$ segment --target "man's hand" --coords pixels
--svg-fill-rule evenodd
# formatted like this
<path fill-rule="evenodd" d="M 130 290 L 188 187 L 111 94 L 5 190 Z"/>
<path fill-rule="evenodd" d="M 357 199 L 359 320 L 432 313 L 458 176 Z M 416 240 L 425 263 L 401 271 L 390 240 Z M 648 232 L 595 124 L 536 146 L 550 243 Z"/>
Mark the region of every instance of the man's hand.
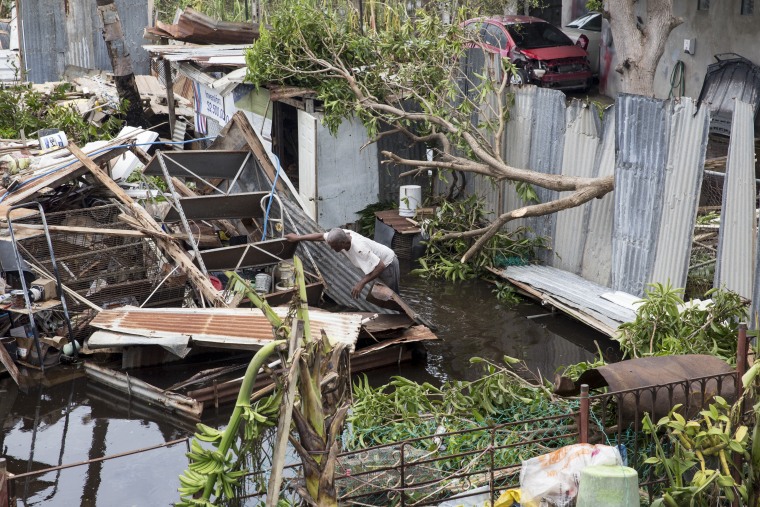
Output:
<path fill-rule="evenodd" d="M 284 236 L 287 241 L 292 242 L 298 242 L 300 238 L 299 235 L 298 235 L 294 233 L 289 233 Z"/>
<path fill-rule="evenodd" d="M 351 294 L 353 298 L 358 298 L 361 292 L 365 285 L 364 281 L 359 281 L 352 289 L 352 290 Z"/>

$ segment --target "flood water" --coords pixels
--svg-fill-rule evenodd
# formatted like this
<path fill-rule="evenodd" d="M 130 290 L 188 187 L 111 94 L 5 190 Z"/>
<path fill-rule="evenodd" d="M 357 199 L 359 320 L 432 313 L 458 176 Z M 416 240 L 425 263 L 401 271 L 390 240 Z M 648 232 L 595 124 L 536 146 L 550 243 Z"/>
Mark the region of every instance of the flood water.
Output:
<path fill-rule="evenodd" d="M 530 368 L 551 379 L 558 366 L 593 359 L 596 350 L 595 339 L 604 352 L 614 356 L 614 347 L 606 338 L 560 314 L 553 314 L 539 305 L 527 302 L 512 308 L 497 302 L 491 285 L 480 280 L 456 284 L 425 280 L 406 274 L 402 279 L 401 295 L 425 318 L 436 325 L 440 341 L 427 343 L 428 356 L 425 365 L 405 365 L 372 372 L 372 383 L 381 383 L 393 374 L 438 382 L 453 379 L 474 380 L 480 371 L 469 364 L 470 357 L 477 356 L 500 362 L 504 354 L 523 359 Z M 9 471 L 18 474 L 110 456 L 160 445 L 192 434 L 192 423 L 137 402 L 129 402 L 124 395 L 84 379 L 77 368 L 68 366 L 49 370 L 45 380 L 21 393 L 10 378 L 0 379 L 0 456 L 7 458 Z M 20 506 L 168 506 L 177 501 L 178 476 L 185 470 L 187 446 L 183 443 L 15 480 L 15 492 Z M 224 426 L 229 408 L 217 410 L 206 410 L 207 425 Z"/>

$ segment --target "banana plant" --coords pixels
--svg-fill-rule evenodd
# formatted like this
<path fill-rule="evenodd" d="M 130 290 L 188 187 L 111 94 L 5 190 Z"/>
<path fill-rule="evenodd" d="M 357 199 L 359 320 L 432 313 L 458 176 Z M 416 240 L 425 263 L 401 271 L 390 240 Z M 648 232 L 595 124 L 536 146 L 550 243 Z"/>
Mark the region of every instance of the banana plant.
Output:
<path fill-rule="evenodd" d="M 643 462 L 652 465 L 666 473 L 669 485 L 660 498 L 651 503 L 653 507 L 675 507 L 681 505 L 703 506 L 714 505 L 721 497 L 733 502 L 737 495 L 745 506 L 748 499 L 747 481 L 737 482 L 733 475 L 742 475 L 742 470 L 735 469 L 733 465 L 735 455 L 744 460 L 750 456 L 749 428 L 744 425 L 736 425 L 731 416 L 732 408 L 722 397 L 716 396 L 714 402 L 706 409 L 701 411 L 696 418 L 688 420 L 679 413 L 683 405 L 678 404 L 664 417 L 654 424 L 646 413 L 643 422 L 643 431 L 652 436 L 656 454 Z M 666 453 L 659 440 L 663 433 L 670 444 L 670 452 Z"/>
<path fill-rule="evenodd" d="M 261 348 L 254 356 L 248 366 L 238 396 L 235 406 L 225 430 L 220 431 L 200 423 L 196 426 L 198 430 L 191 444 L 191 450 L 187 455 L 190 461 L 188 468 L 179 478 L 181 485 L 179 489 L 181 499 L 177 505 L 183 507 L 209 507 L 217 504 L 211 501 L 212 494 L 217 500 L 223 496 L 229 499 L 233 497 L 233 487 L 237 485 L 239 478 L 248 472 L 234 469 L 234 452 L 230 452 L 232 445 L 236 439 L 241 422 L 245 421 L 249 424 L 261 424 L 267 421 L 279 408 L 277 403 L 271 397 L 268 404 L 257 406 L 258 410 L 251 407 L 250 398 L 254 383 L 258 372 L 266 360 L 284 340 L 276 340 Z M 211 443 L 214 448 L 204 448 L 200 442 Z"/>
<path fill-rule="evenodd" d="M 338 503 L 334 479 L 338 453 L 340 449 L 339 440 L 350 404 L 350 392 L 349 344 L 340 341 L 332 345 L 323 329 L 318 340 L 311 338 L 304 274 L 300 259 L 294 257 L 297 285 L 299 289 L 299 303 L 296 316 L 304 322 L 304 349 L 298 357 L 298 364 L 290 366 L 299 368 L 298 402 L 293 411 L 293 418 L 298 437 L 289 439 L 303 461 L 305 490 L 299 491 L 319 507 L 337 507 Z"/>
<path fill-rule="evenodd" d="M 293 354 L 297 364 L 286 364 L 288 370 L 295 367 L 299 369 L 296 404 L 293 408 L 293 420 L 298 439 L 291 432 L 290 441 L 302 460 L 304 472 L 304 487 L 297 486 L 299 493 L 313 505 L 324 507 L 337 506 L 337 493 L 334 482 L 335 465 L 340 448 L 338 440 L 342 432 L 350 401 L 350 375 L 348 358 L 349 344 L 340 341 L 333 345 L 323 330 L 318 339 L 313 339 L 309 316 L 303 267 L 300 258 L 293 256 L 298 295 L 292 305 L 293 310 L 285 320 L 280 319 L 271 309 L 266 302 L 257 295 L 248 282 L 234 273 L 227 273 L 233 290 L 245 294 L 253 304 L 264 312 L 278 335 L 287 336 L 295 327 L 291 319 L 300 320 L 303 324 L 303 342 L 300 350 Z"/>

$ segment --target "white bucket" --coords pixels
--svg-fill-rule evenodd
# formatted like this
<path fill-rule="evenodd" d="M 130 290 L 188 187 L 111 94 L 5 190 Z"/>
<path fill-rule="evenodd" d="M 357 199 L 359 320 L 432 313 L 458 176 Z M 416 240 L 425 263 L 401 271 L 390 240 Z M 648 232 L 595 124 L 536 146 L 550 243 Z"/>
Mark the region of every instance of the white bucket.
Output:
<path fill-rule="evenodd" d="M 269 293 L 270 288 L 271 284 L 271 276 L 266 273 L 258 273 L 255 277 L 255 291 L 260 294 L 265 294 Z"/>
<path fill-rule="evenodd" d="M 68 141 L 65 133 L 61 131 L 54 134 L 43 136 L 39 138 L 40 148 L 42 150 L 52 148 L 62 148 L 68 146 Z"/>
<path fill-rule="evenodd" d="M 399 215 L 403 217 L 411 217 L 415 216 L 417 208 L 419 207 L 421 200 L 421 187 L 418 185 L 406 185 L 400 187 Z"/>

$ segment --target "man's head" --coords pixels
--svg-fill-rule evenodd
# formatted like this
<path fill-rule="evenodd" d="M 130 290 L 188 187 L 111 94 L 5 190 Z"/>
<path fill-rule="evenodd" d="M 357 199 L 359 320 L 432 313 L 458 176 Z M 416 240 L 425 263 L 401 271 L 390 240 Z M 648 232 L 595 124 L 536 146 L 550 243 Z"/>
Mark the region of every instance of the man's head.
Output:
<path fill-rule="evenodd" d="M 338 228 L 334 228 L 328 232 L 326 239 L 327 244 L 335 251 L 338 252 L 349 249 L 351 245 L 351 239 L 349 235 L 342 229 Z"/>

